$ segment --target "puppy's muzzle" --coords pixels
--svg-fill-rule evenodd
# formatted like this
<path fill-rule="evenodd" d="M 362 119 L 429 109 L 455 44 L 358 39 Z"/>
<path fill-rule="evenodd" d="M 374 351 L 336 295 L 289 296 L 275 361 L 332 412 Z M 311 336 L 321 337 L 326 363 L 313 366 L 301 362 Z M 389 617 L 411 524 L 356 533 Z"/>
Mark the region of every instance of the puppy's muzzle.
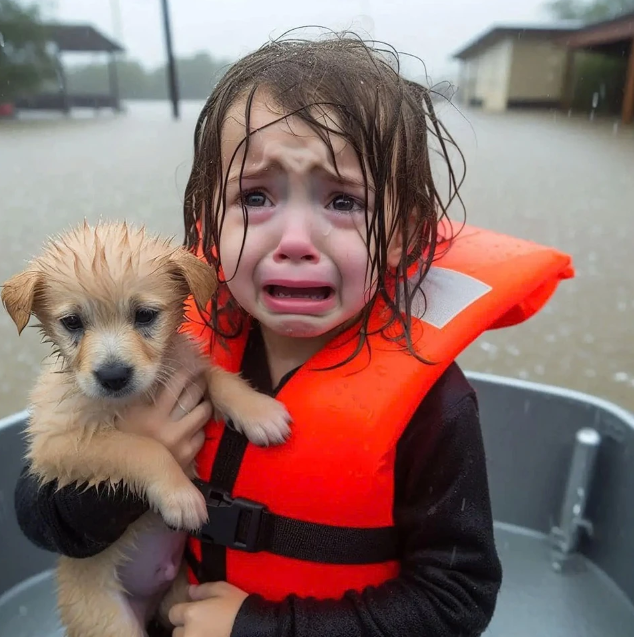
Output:
<path fill-rule="evenodd" d="M 103 365 L 93 372 L 101 387 L 109 392 L 114 393 L 120 392 L 129 385 L 133 375 L 133 367 L 121 363 L 110 363 Z"/>

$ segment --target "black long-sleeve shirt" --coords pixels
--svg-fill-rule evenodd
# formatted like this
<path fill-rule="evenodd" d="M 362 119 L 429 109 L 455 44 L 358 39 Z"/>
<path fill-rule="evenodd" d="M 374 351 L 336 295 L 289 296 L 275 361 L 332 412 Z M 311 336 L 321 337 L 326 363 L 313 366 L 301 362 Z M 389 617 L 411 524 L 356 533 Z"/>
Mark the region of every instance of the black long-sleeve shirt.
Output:
<path fill-rule="evenodd" d="M 396 453 L 394 519 L 403 547 L 400 575 L 381 585 L 346 594 L 342 599 L 321 601 L 290 596 L 281 602 L 270 602 L 255 594 L 248 597 L 239 611 L 231 637 L 475 637 L 484 631 L 493 615 L 502 574 L 495 546 L 484 450 L 475 393 L 457 365 L 453 363 L 425 397 L 399 441 Z M 35 544 L 48 550 L 79 558 L 95 555 L 118 539 L 129 525 L 147 509 L 146 503 L 119 490 L 109 493 L 93 488 L 80 493 L 71 485 L 57 491 L 54 482 L 38 490 L 37 483 L 23 472 L 16 487 L 15 502 L 18 521 L 25 535 Z M 260 390 L 273 394 L 261 340 L 252 338 L 243 362 L 243 374 Z"/>

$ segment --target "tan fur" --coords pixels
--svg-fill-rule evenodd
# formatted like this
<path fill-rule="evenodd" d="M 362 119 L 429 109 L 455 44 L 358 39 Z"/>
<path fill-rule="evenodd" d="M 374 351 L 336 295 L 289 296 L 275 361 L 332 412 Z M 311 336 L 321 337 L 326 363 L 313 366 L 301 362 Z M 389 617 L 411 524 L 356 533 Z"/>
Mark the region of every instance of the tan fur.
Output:
<path fill-rule="evenodd" d="M 20 334 L 29 322 L 32 309 L 35 303 L 36 288 L 42 281 L 42 274 L 34 270 L 26 270 L 12 278 L 4 287 L 2 293 L 2 300 L 9 313 L 10 316 L 16 325 Z"/>
<path fill-rule="evenodd" d="M 199 345 L 177 331 L 183 319 L 183 303 L 191 293 L 200 306 L 206 305 L 218 285 L 213 270 L 186 250 L 121 223 L 102 224 L 92 228 L 85 224 L 50 242 L 42 255 L 31 262 L 26 270 L 10 279 L 2 289 L 2 300 L 20 333 L 33 313 L 39 320 L 46 340 L 54 344 L 59 357 L 43 370 L 31 394 L 31 415 L 27 429 L 27 455 L 32 471 L 42 483 L 57 480 L 60 486 L 74 483 L 87 486 L 121 484 L 148 500 L 153 510 L 132 524 L 120 540 L 95 557 L 79 560 L 61 557 L 57 573 L 60 614 L 70 637 L 140 637 L 145 634 L 137 618 L 139 613 L 146 619 L 161 605 L 161 617 L 165 617 L 170 604 L 182 598 L 186 589 L 183 568 L 167 594 L 163 590 L 156 600 L 128 600 L 117 574 L 135 546 L 142 546 L 144 533 L 168 531 L 163 520 L 175 529 L 196 530 L 208 517 L 203 496 L 188 478 L 196 474 L 193 466 L 186 475 L 166 448 L 154 440 L 119 432 L 116 425 L 124 409 L 134 401 L 152 401 L 159 386 L 182 368 L 204 374 L 213 407 L 256 444 L 282 443 L 288 435 L 289 415 L 282 404 L 251 389 L 243 379 L 210 364 L 200 353 Z M 133 368 L 132 389 L 127 397 L 109 397 L 95 378 L 95 370 L 114 359 Z M 160 311 L 151 329 L 140 329 L 133 319 L 138 308 L 151 308 Z M 60 321 L 71 314 L 81 317 L 83 326 L 80 338 L 70 333 Z"/>

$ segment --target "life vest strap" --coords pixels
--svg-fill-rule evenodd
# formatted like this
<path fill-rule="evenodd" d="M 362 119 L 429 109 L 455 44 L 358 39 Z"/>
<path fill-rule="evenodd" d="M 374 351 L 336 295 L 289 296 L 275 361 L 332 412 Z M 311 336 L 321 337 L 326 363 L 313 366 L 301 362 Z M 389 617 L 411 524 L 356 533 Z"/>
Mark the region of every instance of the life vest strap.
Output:
<path fill-rule="evenodd" d="M 195 535 L 201 543 L 211 543 L 242 551 L 255 552 L 265 551 L 281 556 L 318 563 L 355 565 L 381 563 L 396 559 L 398 555 L 396 530 L 393 526 L 367 528 L 334 526 L 314 523 L 281 516 L 271 512 L 262 504 L 241 498 L 233 498 L 226 492 L 215 489 L 208 483 L 196 479 L 195 484 L 205 496 L 210 521 Z"/>

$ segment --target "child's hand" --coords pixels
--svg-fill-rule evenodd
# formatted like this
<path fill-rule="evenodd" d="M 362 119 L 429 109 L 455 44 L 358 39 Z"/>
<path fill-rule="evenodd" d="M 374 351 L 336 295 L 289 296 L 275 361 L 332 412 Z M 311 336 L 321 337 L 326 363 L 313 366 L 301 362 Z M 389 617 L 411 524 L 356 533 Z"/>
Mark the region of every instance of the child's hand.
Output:
<path fill-rule="evenodd" d="M 184 470 L 189 468 L 204 443 L 205 437 L 203 426 L 211 419 L 212 407 L 208 400 L 201 401 L 205 391 L 205 382 L 201 375 L 193 378 L 183 370 L 167 381 L 157 394 L 154 404 L 131 406 L 123 415 L 117 426 L 121 431 L 155 439 L 166 447 Z"/>
<path fill-rule="evenodd" d="M 171 637 L 230 637 L 236 616 L 248 594 L 240 589 L 225 582 L 215 582 L 190 587 L 189 595 L 191 602 L 176 604 L 169 610 L 169 619 L 175 627 Z"/>

